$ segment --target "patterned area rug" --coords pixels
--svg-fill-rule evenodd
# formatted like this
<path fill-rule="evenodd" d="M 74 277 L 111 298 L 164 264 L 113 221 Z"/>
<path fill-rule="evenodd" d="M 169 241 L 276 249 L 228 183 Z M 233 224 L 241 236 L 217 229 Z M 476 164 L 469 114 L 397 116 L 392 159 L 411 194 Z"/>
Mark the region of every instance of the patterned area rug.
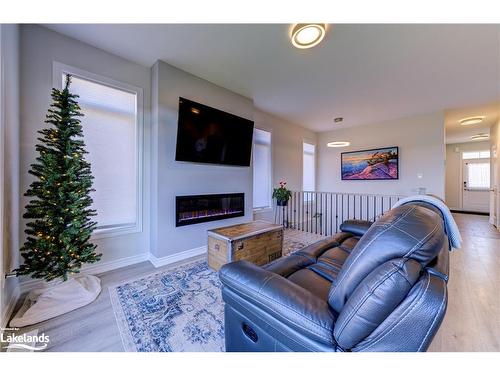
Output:
<path fill-rule="evenodd" d="M 209 268 L 205 260 L 198 260 L 145 276 L 114 287 L 109 287 L 111 299 L 122 338 L 125 351 L 157 352 L 206 351 L 215 352 L 224 351 L 223 306 L 220 289 L 220 282 L 216 273 Z"/>
<path fill-rule="evenodd" d="M 190 262 L 161 270 L 109 288 L 110 296 L 125 350 L 145 352 L 181 352 L 185 351 L 198 352 L 217 352 L 224 351 L 224 309 L 221 293 L 221 286 L 217 273 L 211 270 L 204 259 Z M 323 237 L 311 234 L 301 238 L 301 234 L 294 231 L 285 231 L 283 251 L 285 256 L 290 254 Z"/>

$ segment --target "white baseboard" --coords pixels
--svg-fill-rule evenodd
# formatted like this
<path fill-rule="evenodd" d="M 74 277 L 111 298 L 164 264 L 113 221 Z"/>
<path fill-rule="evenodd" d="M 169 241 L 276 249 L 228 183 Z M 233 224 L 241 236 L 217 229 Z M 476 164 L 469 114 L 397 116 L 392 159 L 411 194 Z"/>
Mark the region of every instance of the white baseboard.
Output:
<path fill-rule="evenodd" d="M 80 273 L 84 273 L 94 275 L 110 271 L 149 260 L 153 265 L 156 268 L 181 261 L 207 253 L 207 245 L 191 249 L 160 258 L 156 257 L 149 253 L 144 253 L 137 255 L 112 261 L 94 263 L 83 266 Z M 17 295 L 13 304 L 15 304 L 20 295 L 33 289 L 47 286 L 48 283 L 42 280 L 36 279 L 28 279 L 21 282 Z"/>
<path fill-rule="evenodd" d="M 207 250 L 206 245 L 159 258 L 149 253 L 143 253 L 138 255 L 107 262 L 100 262 L 83 266 L 81 270 L 84 273 L 93 275 L 102 273 L 142 262 L 149 260 L 155 268 L 160 267 L 178 262 L 194 257 L 206 254 Z M 1 314 L 0 327 L 6 327 L 8 320 L 12 314 L 18 300 L 22 294 L 36 288 L 47 286 L 47 282 L 37 279 L 28 279 L 21 282 L 14 290 L 13 294 Z"/>
<path fill-rule="evenodd" d="M 7 303 L 2 312 L 0 323 L 0 328 L 6 328 L 10 317 L 14 311 L 15 306 L 21 294 L 19 285 L 16 285 L 15 289 L 14 287 L 13 293 L 10 299 Z"/>
<path fill-rule="evenodd" d="M 120 259 L 113 261 L 103 262 L 99 262 L 87 265 L 81 268 L 83 273 L 94 275 L 125 267 L 131 265 L 146 261 L 149 259 L 149 251 L 144 253 L 129 257 Z"/>
<path fill-rule="evenodd" d="M 207 250 L 207 245 L 191 249 L 160 258 L 154 256 L 154 255 L 150 254 L 149 260 L 153 265 L 156 268 L 167 265 L 177 262 L 185 260 L 199 255 L 206 254 Z"/>
<path fill-rule="evenodd" d="M 93 275 L 99 274 L 142 262 L 149 260 L 149 253 L 146 252 L 141 254 L 112 261 L 100 262 L 84 265 L 81 270 L 81 274 L 82 273 Z M 20 292 L 21 294 L 29 291 L 33 289 L 42 287 L 47 285 L 48 283 L 42 280 L 36 279 L 28 279 L 20 283 Z"/>

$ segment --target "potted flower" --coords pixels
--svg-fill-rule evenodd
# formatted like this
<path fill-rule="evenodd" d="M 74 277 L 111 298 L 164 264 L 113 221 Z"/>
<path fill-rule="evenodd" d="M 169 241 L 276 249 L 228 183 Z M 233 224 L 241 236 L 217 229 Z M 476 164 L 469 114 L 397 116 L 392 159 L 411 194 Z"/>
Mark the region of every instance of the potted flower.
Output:
<path fill-rule="evenodd" d="M 273 191 L 272 198 L 275 198 L 277 201 L 277 206 L 287 206 L 289 198 L 290 199 L 292 195 L 292 194 L 290 190 L 286 188 L 286 182 L 282 181 L 279 182 L 279 187 L 274 189 Z"/>

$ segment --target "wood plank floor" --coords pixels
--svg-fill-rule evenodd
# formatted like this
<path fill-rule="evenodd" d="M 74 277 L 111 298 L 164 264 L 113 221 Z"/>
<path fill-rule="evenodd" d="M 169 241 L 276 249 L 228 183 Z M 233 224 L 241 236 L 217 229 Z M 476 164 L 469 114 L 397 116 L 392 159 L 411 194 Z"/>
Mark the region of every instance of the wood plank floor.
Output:
<path fill-rule="evenodd" d="M 108 286 L 155 271 L 154 266 L 148 261 L 97 275 L 101 278 L 102 291 L 96 300 L 90 304 L 81 308 L 63 315 L 23 329 L 19 333 L 35 329 L 39 329 L 39 334 L 44 333 L 49 336 L 50 342 L 46 351 L 65 352 L 112 352 L 123 351 L 120 335 L 109 296 Z"/>
<path fill-rule="evenodd" d="M 500 234 L 493 226 L 489 224 L 487 216 L 463 214 L 453 214 L 460 229 L 464 242 L 462 249 L 450 253 L 450 279 L 448 285 L 448 306 L 445 318 L 428 351 L 500 351 Z"/>
<path fill-rule="evenodd" d="M 449 298 L 448 310 L 444 321 L 429 350 L 434 351 L 500 351 L 500 234 L 488 222 L 488 218 L 483 216 L 462 214 L 454 214 L 464 239 L 463 248 L 450 254 L 451 272 L 448 286 Z M 91 304 L 75 311 L 39 324 L 29 327 L 23 331 L 37 330 L 50 336 L 48 351 L 71 352 L 89 351 L 93 352 L 110 351 L 124 351 L 108 293 L 108 286 L 149 273 L 155 269 L 148 261 L 109 272 L 100 275 L 103 290 L 98 299 Z"/>

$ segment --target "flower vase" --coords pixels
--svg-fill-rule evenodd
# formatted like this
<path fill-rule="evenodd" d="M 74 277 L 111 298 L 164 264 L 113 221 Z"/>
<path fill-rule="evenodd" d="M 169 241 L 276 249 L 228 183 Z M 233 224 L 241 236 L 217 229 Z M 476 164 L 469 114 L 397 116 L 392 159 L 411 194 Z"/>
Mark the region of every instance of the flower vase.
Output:
<path fill-rule="evenodd" d="M 288 203 L 288 200 L 277 200 L 277 206 L 282 207 L 286 207 Z"/>

